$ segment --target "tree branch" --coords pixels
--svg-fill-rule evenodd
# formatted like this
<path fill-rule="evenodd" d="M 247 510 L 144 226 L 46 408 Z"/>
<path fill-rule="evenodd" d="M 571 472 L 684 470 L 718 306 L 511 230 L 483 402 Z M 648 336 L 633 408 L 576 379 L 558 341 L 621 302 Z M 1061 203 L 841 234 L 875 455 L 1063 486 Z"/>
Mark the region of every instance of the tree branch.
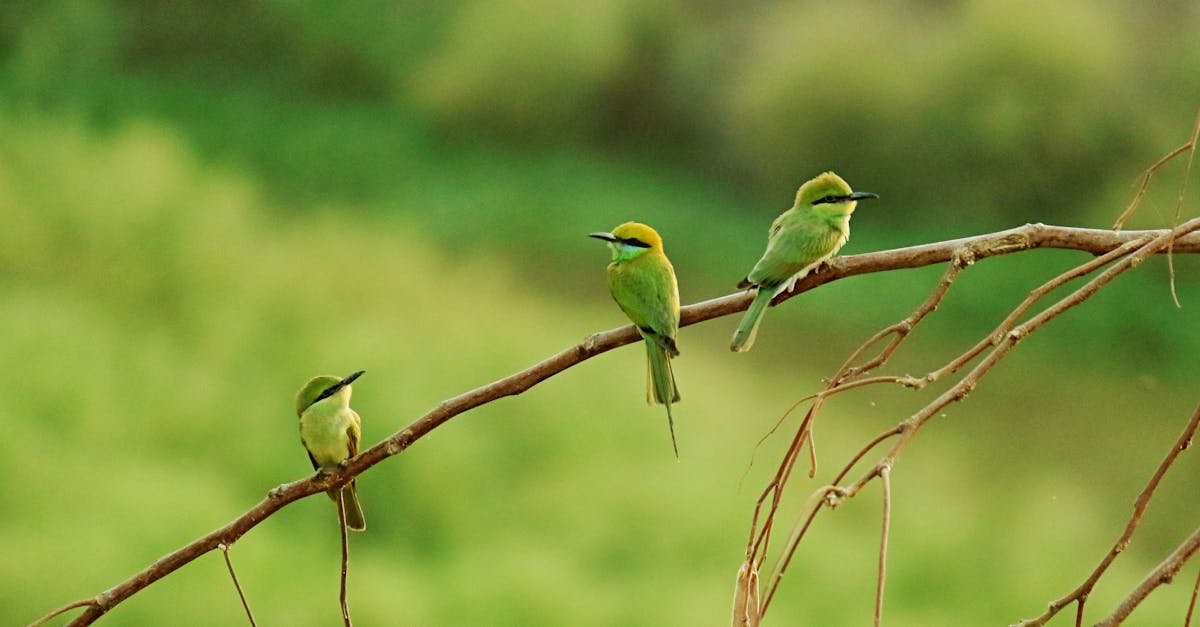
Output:
<path fill-rule="evenodd" d="M 595 356 L 640 339 L 632 325 L 592 334 L 579 343 L 526 369 L 444 401 L 405 428 L 354 457 L 341 470 L 283 484 L 271 490 L 266 498 L 236 519 L 157 560 L 128 579 L 103 592 L 63 608 L 84 607 L 88 608 L 70 624 L 87 626 L 124 600 L 209 551 L 231 544 L 268 517 L 294 501 L 344 485 L 388 457 L 399 454 L 428 433 L 459 414 L 504 397 L 521 394 L 547 378 Z M 776 304 L 821 285 L 850 276 L 943 263 L 960 254 L 971 261 L 1037 248 L 1060 248 L 1102 254 L 1132 240 L 1146 240 L 1165 234 L 1168 230 L 1115 232 L 1106 230 L 1030 224 L 999 232 L 892 250 L 835 258 L 826 266 L 798 282 L 794 290 L 776 297 Z M 694 304 L 681 309 L 681 327 L 744 311 L 753 298 L 749 292 L 739 292 Z M 1200 234 L 1193 233 L 1174 240 L 1174 253 L 1200 253 Z"/>
<path fill-rule="evenodd" d="M 762 601 L 760 612 L 766 613 L 800 541 L 823 504 L 834 507 L 841 502 L 857 495 L 866 484 L 892 469 L 900 454 L 930 420 L 945 407 L 966 397 L 978 384 L 981 379 L 1023 339 L 1038 330 L 1055 317 L 1085 301 L 1121 274 L 1153 255 L 1161 253 L 1173 242 L 1189 238 L 1200 226 L 1200 218 L 1194 218 L 1173 229 L 1126 241 L 1098 258 L 1061 274 L 1032 292 L 1000 326 L 985 339 L 991 351 L 984 359 L 946 391 L 898 425 L 898 435 L 889 452 L 850 486 L 837 485 L 821 487 L 812 494 L 806 503 L 817 503 L 812 509 L 805 508 L 807 515 L 789 539 L 768 582 L 768 587 Z M 1069 278 L 1084 275 L 1117 258 L 1121 258 L 1085 284 L 1017 326 L 1010 326 L 1029 305 Z M 800 434 L 808 427 L 823 398 L 818 396 L 800 428 Z M 790 473 L 792 450 L 788 451 L 780 465 L 782 475 Z M 962 248 L 954 257 L 956 264 L 964 261 L 970 249 Z M 764 526 L 763 536 L 769 533 L 774 514 L 772 509 Z M 968 361 L 960 358 L 951 362 L 956 370 Z M 758 506 L 756 506 L 751 528 L 757 524 Z M 761 553 L 765 556 L 765 540 L 761 545 Z M 778 485 L 778 473 L 771 485 Z"/>
<path fill-rule="evenodd" d="M 1113 612 L 1103 620 L 1097 623 L 1097 627 L 1109 627 L 1120 625 L 1138 605 L 1157 587 L 1171 582 L 1182 567 L 1200 548 L 1200 528 L 1198 528 L 1169 556 L 1157 567 L 1148 574 L 1143 580 Z"/>
<path fill-rule="evenodd" d="M 1046 611 L 1038 617 L 1018 622 L 1013 627 L 1041 627 L 1065 607 L 1073 602 L 1078 603 L 1080 617 L 1087 598 L 1100 578 L 1119 554 L 1127 548 L 1161 480 L 1180 454 L 1189 447 L 1200 424 L 1200 407 L 1198 407 L 1179 437 L 1165 456 L 1152 476 L 1135 501 L 1134 510 L 1126 525 L 1125 529 L 1109 551 L 1085 581 L 1068 594 L 1050 603 Z"/>

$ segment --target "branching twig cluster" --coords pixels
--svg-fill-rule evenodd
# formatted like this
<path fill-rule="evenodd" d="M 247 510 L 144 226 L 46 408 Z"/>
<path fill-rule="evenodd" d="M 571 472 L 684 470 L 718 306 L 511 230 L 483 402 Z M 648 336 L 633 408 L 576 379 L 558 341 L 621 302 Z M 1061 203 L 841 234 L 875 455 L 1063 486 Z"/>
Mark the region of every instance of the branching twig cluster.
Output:
<path fill-rule="evenodd" d="M 857 495 L 872 479 L 881 479 L 883 493 L 882 534 L 879 554 L 874 619 L 876 626 L 881 623 L 891 509 L 890 474 L 900 454 L 927 422 L 950 404 L 966 397 L 989 371 L 1023 339 L 1069 309 L 1079 305 L 1120 275 L 1156 253 L 1177 251 L 1180 240 L 1200 229 L 1199 217 L 1166 232 L 1129 239 L 1092 259 L 1055 277 L 1035 289 L 1004 318 L 996 328 L 954 359 L 923 376 L 864 376 L 885 364 L 917 324 L 938 307 L 961 270 L 996 250 L 1004 251 L 1009 245 L 1022 247 L 1020 240 L 992 240 L 998 248 L 977 248 L 979 241 L 971 241 L 956 249 L 942 278 L 923 303 L 911 315 L 868 338 L 827 381 L 824 389 L 795 403 L 788 413 L 807 401 L 811 403 L 777 469 L 754 506 L 745 558 L 738 573 L 733 625 L 756 626 L 765 614 L 799 545 L 823 505 L 832 508 Z M 826 400 L 835 394 L 866 385 L 890 383 L 918 389 L 957 372 L 986 352 L 986 356 L 951 387 L 901 423 L 877 436 L 852 457 L 832 483 L 818 488 L 809 496 L 765 583 L 761 606 L 756 605 L 761 592 L 742 588 L 758 584 L 786 487 L 803 448 L 807 445 L 812 459 L 810 477 L 816 476 L 813 426 Z M 1199 412 L 1140 497 L 1125 533 L 1092 576 L 1073 593 L 1052 603 L 1044 616 L 1020 624 L 1041 625 L 1070 602 L 1079 602 L 1076 623 L 1080 625 L 1087 595 L 1107 566 L 1128 543 L 1161 476 L 1190 441 L 1200 416 Z M 1198 547 L 1191 537 L 1124 601 L 1104 624 L 1117 624 L 1156 586 L 1171 579 Z M 1134 200 L 1119 217 L 1114 228 L 1119 228 L 1137 208 L 1154 173 L 1173 157 L 1195 150 L 1200 129 L 1200 118 L 1190 141 L 1144 171 Z M 1110 267 L 1077 289 L 1018 325 L 1018 323 L 1039 300 L 1068 282 L 1090 274 L 1111 263 Z M 851 483 L 843 483 L 849 473 L 872 449 L 893 438 L 897 439 L 881 459 Z M 859 363 L 862 356 L 885 340 L 889 340 L 875 357 Z"/>
<path fill-rule="evenodd" d="M 71 625 L 88 625 L 139 591 L 210 551 L 229 546 L 258 524 L 292 502 L 345 484 L 385 459 L 398 454 L 442 424 L 456 416 L 497 399 L 523 393 L 540 382 L 590 358 L 640 339 L 632 325 L 591 335 L 578 344 L 528 368 L 442 402 L 408 426 L 352 458 L 342 469 L 277 486 L 259 503 L 229 523 L 177 549 L 112 588 L 67 605 L 40 619 L 39 623 L 77 608 L 85 608 Z M 995 233 L 881 252 L 835 258 L 830 264 L 799 282 L 794 290 L 777 298 L 778 303 L 828 282 L 862 274 L 952 262 L 952 268 L 988 257 L 1044 247 L 1079 250 L 1099 255 L 1122 255 L 1137 247 L 1138 251 L 1124 258 L 1140 260 L 1160 250 L 1167 240 L 1172 241 L 1176 253 L 1200 253 L 1200 234 L 1194 233 L 1195 220 L 1172 231 L 1138 231 L 1122 232 L 1031 224 Z M 881 436 L 857 457 L 865 456 L 872 447 L 892 437 L 900 437 L 887 456 L 854 484 L 839 487 L 841 479 L 821 491 L 821 499 L 831 503 L 854 496 L 862 486 L 890 466 L 904 446 L 937 409 L 913 417 Z M 955 387 L 928 407 L 939 408 L 964 396 L 983 374 L 1019 340 L 1061 311 L 1035 322 L 1030 321 L 995 339 L 993 352 Z M 682 308 L 681 327 L 744 311 L 753 296 L 743 291 Z M 915 323 L 880 336 L 894 335 L 893 343 L 881 356 L 880 365 Z M 849 376 L 865 374 L 867 365 L 847 368 L 842 379 L 850 386 Z M 746 582 L 757 577 L 757 566 L 744 573 Z M 834 384 L 816 402 L 839 390 Z M 903 380 L 896 382 L 921 386 L 923 382 Z M 752 606 L 758 607 L 755 589 Z"/>

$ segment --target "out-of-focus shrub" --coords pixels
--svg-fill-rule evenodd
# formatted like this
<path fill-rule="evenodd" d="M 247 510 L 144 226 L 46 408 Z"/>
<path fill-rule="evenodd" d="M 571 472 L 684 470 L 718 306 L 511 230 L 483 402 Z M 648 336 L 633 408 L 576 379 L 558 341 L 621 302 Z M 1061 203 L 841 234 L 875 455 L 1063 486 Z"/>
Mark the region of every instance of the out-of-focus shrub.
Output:
<path fill-rule="evenodd" d="M 857 5 L 778 5 L 763 17 L 755 38 L 733 74 L 734 87 L 721 92 L 726 102 L 724 124 L 736 151 L 768 185 L 791 185 L 820 168 L 848 168 L 854 180 L 869 172 L 872 185 L 900 189 L 919 206 L 944 212 L 969 207 L 973 213 L 1013 215 L 1015 207 L 1026 207 L 1027 219 L 1040 219 L 1072 204 L 1086 186 L 1111 174 L 1113 151 L 1127 152 L 1139 129 L 1135 114 L 1145 95 L 1133 87 L 1139 80 L 1131 68 L 1128 32 L 1123 34 L 1118 17 L 1072 1 L 1043 6 L 1030 3 L 993 2 L 903 14 Z"/>
<path fill-rule="evenodd" d="M 631 0 L 607 0 L 583 3 L 564 3 L 551 0 L 481 0 L 462 4 L 440 43 L 410 78 L 409 87 L 414 102 L 444 126 L 464 134 L 478 133 L 547 139 L 565 134 L 577 137 L 592 134 L 604 109 L 604 86 L 628 77 L 621 74 L 637 64 L 639 30 L 651 8 Z"/>

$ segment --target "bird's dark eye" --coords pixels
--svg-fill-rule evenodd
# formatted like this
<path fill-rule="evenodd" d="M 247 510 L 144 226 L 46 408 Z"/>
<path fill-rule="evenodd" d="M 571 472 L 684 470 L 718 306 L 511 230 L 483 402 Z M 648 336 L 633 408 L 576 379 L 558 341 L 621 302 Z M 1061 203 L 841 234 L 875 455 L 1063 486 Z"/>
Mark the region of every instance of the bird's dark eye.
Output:
<path fill-rule="evenodd" d="M 838 201 L 838 197 L 834 195 L 830 194 L 823 197 L 818 200 L 813 204 L 820 204 L 833 203 Z"/>
<path fill-rule="evenodd" d="M 642 248 L 648 248 L 651 246 L 646 243 L 635 237 L 629 238 L 622 238 L 621 241 L 626 244 L 632 246 Z"/>

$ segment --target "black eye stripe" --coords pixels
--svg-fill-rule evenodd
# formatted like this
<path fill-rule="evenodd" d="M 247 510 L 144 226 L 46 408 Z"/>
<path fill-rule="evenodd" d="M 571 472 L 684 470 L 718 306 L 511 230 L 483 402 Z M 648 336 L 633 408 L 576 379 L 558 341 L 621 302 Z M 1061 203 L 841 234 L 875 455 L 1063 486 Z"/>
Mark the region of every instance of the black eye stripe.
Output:
<path fill-rule="evenodd" d="M 314 400 L 312 404 L 314 404 L 331 396 L 341 389 L 341 382 L 334 384 L 327 388 Z"/>
<path fill-rule="evenodd" d="M 823 197 L 815 201 L 813 204 L 824 204 L 841 202 L 850 199 L 850 195 L 834 195 L 830 194 Z"/>
<path fill-rule="evenodd" d="M 635 237 L 629 238 L 617 238 L 620 242 L 631 246 L 643 248 L 651 248 L 650 244 L 648 244 L 640 240 Z"/>

